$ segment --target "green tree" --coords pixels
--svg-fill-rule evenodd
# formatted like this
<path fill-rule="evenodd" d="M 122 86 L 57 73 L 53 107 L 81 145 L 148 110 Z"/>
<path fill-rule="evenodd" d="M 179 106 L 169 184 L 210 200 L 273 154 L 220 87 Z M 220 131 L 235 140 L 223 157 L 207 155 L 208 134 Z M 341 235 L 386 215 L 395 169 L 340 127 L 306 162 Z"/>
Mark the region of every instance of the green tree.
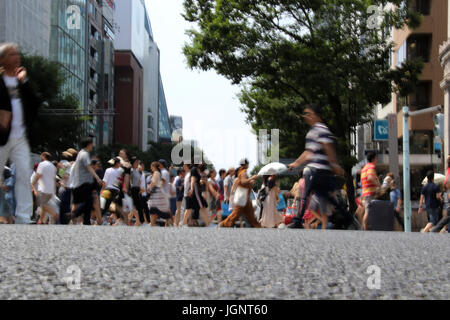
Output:
<path fill-rule="evenodd" d="M 32 152 L 37 153 L 47 151 L 55 155 L 59 155 L 63 151 L 70 147 L 72 147 L 82 138 L 82 125 L 84 118 L 80 115 L 75 115 L 80 109 L 80 104 L 78 98 L 74 95 L 67 94 L 63 89 L 66 79 L 66 75 L 59 63 L 50 61 L 43 57 L 39 56 L 31 56 L 25 55 L 23 58 L 23 64 L 27 69 L 29 76 L 36 91 L 41 97 L 44 102 L 40 108 L 38 116 L 34 123 L 30 137 L 30 144 Z M 61 116 L 52 114 L 55 109 L 63 109 L 73 111 L 71 114 Z"/>
<path fill-rule="evenodd" d="M 408 61 L 395 70 L 391 70 L 389 61 L 394 44 L 388 41 L 389 31 L 393 27 L 400 28 L 406 25 L 413 28 L 420 24 L 421 16 L 411 11 L 406 0 L 387 1 L 376 0 L 185 0 L 183 17 L 196 26 L 186 32 L 191 40 L 185 45 L 184 51 L 189 67 L 204 70 L 212 69 L 243 88 L 239 96 L 248 121 L 255 130 L 276 128 L 280 129 L 280 157 L 296 157 L 303 151 L 305 134 L 307 129 L 300 116 L 305 105 L 311 103 L 321 104 L 325 108 L 324 119 L 337 138 L 337 150 L 340 162 L 347 173 L 347 185 L 349 195 L 353 197 L 353 184 L 350 172 L 356 161 L 352 154 L 351 136 L 358 125 L 372 120 L 374 107 L 391 101 L 391 93 L 397 91 L 404 95 L 410 93 L 416 84 L 423 65 L 422 61 L 416 59 Z M 389 2 L 396 5 L 396 11 L 379 11 L 381 24 L 372 28 L 374 13 L 368 10 L 371 5 L 384 5 Z"/>

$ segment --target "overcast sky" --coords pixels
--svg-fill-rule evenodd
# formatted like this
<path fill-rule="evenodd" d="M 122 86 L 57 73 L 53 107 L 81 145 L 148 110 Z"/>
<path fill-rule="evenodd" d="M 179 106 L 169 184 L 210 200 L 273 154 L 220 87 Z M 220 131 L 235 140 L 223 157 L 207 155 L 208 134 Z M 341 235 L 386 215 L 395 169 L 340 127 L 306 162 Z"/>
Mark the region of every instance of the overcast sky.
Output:
<path fill-rule="evenodd" d="M 230 81 L 212 71 L 206 72 L 189 69 L 182 51 L 183 46 L 189 39 L 184 33 L 190 26 L 181 15 L 183 9 L 182 0 L 145 0 L 152 26 L 154 39 L 160 50 L 161 73 L 163 81 L 169 114 L 183 117 L 183 133 L 185 140 L 197 140 L 200 146 L 217 169 L 238 165 L 241 158 L 248 157 L 252 168 L 257 159 L 257 150 L 256 137 L 251 132 L 251 127 L 245 123 L 245 114 L 240 111 L 241 106 L 236 96 L 239 91 L 239 87 L 231 85 Z"/>

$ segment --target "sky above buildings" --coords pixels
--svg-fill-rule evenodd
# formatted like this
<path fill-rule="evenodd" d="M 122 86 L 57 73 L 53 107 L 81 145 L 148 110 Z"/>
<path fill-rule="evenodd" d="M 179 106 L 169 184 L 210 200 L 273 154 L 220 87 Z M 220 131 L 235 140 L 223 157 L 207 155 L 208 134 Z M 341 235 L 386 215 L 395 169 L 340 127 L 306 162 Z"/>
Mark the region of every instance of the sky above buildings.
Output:
<path fill-rule="evenodd" d="M 217 169 L 238 165 L 240 159 L 246 157 L 250 162 L 251 169 L 257 160 L 257 151 L 256 136 L 251 133 L 251 127 L 245 121 L 246 115 L 240 111 L 241 105 L 236 95 L 241 89 L 237 86 L 233 86 L 230 81 L 212 71 L 206 72 L 189 69 L 182 51 L 184 44 L 189 41 L 188 36 L 184 32 L 192 26 L 181 17 L 183 0 L 145 0 L 152 27 L 154 38 L 161 52 L 160 65 L 169 114 L 183 117 L 183 135 L 186 140 L 197 140 L 200 146 Z"/>

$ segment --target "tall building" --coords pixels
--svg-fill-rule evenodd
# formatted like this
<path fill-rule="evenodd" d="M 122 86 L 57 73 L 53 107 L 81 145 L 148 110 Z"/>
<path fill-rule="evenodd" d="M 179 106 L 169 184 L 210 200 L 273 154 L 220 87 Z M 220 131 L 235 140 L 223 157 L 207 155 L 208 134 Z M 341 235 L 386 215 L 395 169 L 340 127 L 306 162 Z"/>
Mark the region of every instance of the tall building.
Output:
<path fill-rule="evenodd" d="M 115 88 L 116 94 L 115 140 L 122 143 L 138 145 L 141 150 L 146 151 L 152 142 L 171 140 L 171 129 L 163 85 L 160 70 L 160 51 L 154 40 L 153 33 L 145 4 L 143 0 L 130 1 L 126 0 L 116 0 L 115 20 L 119 30 L 116 35 L 115 47 L 116 57 L 116 65 L 115 74 L 116 84 Z"/>
<path fill-rule="evenodd" d="M 376 119 L 387 119 L 389 114 L 395 114 L 397 118 L 397 130 L 400 173 L 403 166 L 402 158 L 403 124 L 403 106 L 408 106 L 411 112 L 439 105 L 444 105 L 444 93 L 440 86 L 443 70 L 439 60 L 439 46 L 449 38 L 449 16 L 448 12 L 449 6 L 448 0 L 416 0 L 411 2 L 411 8 L 423 15 L 423 20 L 419 28 L 412 30 L 406 28 L 399 30 L 394 28 L 391 33 L 392 39 L 395 45 L 391 60 L 391 67 L 394 69 L 400 66 L 405 61 L 419 57 L 426 63 L 419 78 L 419 84 L 415 92 L 406 97 L 393 93 L 391 102 L 385 105 L 377 107 L 374 113 Z M 409 118 L 411 184 L 412 188 L 411 196 L 414 201 L 419 197 L 421 182 L 429 169 L 441 170 L 443 161 L 435 151 L 435 142 L 433 117 L 432 113 Z M 380 153 L 377 167 L 378 173 L 387 173 L 389 169 L 389 150 L 387 141 L 374 141 L 372 124 L 359 127 L 354 143 L 358 143 L 358 159 L 363 161 L 365 153 L 369 150 L 376 150 Z"/>
<path fill-rule="evenodd" d="M 84 123 L 85 134 L 94 134 L 97 138 L 97 144 L 107 144 L 112 143 L 113 122 L 114 72 L 114 0 L 1 0 L 0 5 L 0 41 L 17 42 L 25 53 L 40 55 L 60 63 L 66 75 L 66 80 L 63 90 L 69 94 L 75 94 L 79 100 L 81 113 L 85 115 L 90 115 L 91 120 Z"/>
<path fill-rule="evenodd" d="M 146 9 L 145 12 L 145 23 L 144 48 L 144 93 L 143 102 L 144 100 L 143 111 L 144 115 L 142 119 L 142 136 L 143 136 L 141 149 L 145 151 L 149 148 L 150 143 L 158 141 L 158 122 L 159 81 L 158 79 L 159 75 L 160 55 L 159 49 L 154 41 L 151 23 Z"/>
<path fill-rule="evenodd" d="M 158 111 L 158 141 L 169 142 L 171 141 L 172 133 L 167 105 L 161 74 L 159 72 L 159 93 L 158 98 L 159 96 Z"/>
<path fill-rule="evenodd" d="M 88 98 L 88 92 L 87 88 L 88 84 L 87 70 L 88 54 L 87 55 L 89 45 L 88 40 L 87 16 L 86 11 L 87 4 L 86 0 L 51 0 L 51 16 L 50 23 L 51 27 L 50 40 L 50 60 L 60 62 L 67 76 L 64 88 L 67 93 L 75 94 L 78 98 L 83 112 L 88 112 L 87 104 Z M 74 17 L 74 24 L 71 24 L 70 17 L 67 12 L 67 9 L 74 6 L 80 11 L 71 13 L 77 15 L 79 12 L 79 17 Z"/>
<path fill-rule="evenodd" d="M 91 115 L 90 132 L 96 136 L 98 144 L 103 145 L 108 145 L 112 143 L 114 104 L 114 40 L 115 34 L 113 24 L 114 10 L 115 6 L 113 0 L 88 0 L 88 17 L 89 45 L 89 56 L 87 64 L 87 73 L 89 77 L 88 86 L 88 108 Z"/>
<path fill-rule="evenodd" d="M 114 15 L 114 19 L 118 26 L 115 42 L 115 99 L 114 101 L 116 114 L 115 119 L 114 142 L 123 144 L 142 145 L 142 136 L 143 100 L 143 76 L 144 46 L 143 42 L 144 30 L 144 7 L 142 1 L 136 1 L 118 0 L 116 3 L 116 10 Z"/>
<path fill-rule="evenodd" d="M 443 79 L 441 78 L 440 86 L 443 91 L 444 95 L 444 105 L 443 103 L 444 111 L 444 155 L 445 159 L 450 153 L 450 23 L 447 23 L 447 27 L 443 28 L 446 33 L 447 38 L 445 40 L 442 44 L 439 49 L 439 60 L 444 72 L 441 76 L 443 76 Z M 447 5 L 447 10 L 448 22 L 450 22 L 450 5 Z M 447 161 L 445 161 L 445 171 L 448 167 Z"/>
<path fill-rule="evenodd" d="M 50 34 L 50 26 L 51 0 L 0 0 L 0 42 L 14 42 L 20 45 L 22 51 L 29 54 L 35 54 L 47 57 L 49 56 Z"/>

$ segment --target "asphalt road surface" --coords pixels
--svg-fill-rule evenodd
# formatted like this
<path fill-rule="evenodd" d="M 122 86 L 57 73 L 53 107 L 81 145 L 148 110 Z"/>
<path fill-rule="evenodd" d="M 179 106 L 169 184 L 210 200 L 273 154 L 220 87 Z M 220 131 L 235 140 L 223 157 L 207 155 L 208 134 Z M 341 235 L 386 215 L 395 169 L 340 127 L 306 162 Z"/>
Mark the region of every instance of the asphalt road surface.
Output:
<path fill-rule="evenodd" d="M 0 260 L 0 299 L 148 299 L 152 300 L 175 299 L 211 300 L 222 299 L 287 299 L 448 299 L 450 295 L 450 238 L 448 234 L 395 233 L 351 231 L 266 230 L 242 229 L 191 228 L 186 229 L 130 227 L 38 226 L 0 226 L 1 241 Z"/>

